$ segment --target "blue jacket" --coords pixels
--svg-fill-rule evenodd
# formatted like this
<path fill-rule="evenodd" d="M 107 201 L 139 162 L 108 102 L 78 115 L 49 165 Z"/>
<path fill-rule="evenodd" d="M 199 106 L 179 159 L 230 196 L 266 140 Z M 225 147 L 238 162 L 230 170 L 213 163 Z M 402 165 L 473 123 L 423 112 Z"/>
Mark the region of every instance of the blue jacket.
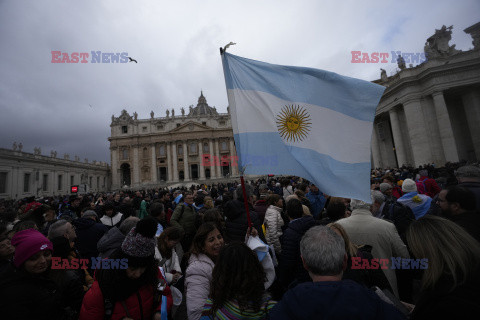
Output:
<path fill-rule="evenodd" d="M 283 297 L 269 313 L 269 318 L 277 320 L 290 319 L 294 319 L 298 320 L 305 319 L 366 319 L 370 320 L 381 319 L 405 319 L 407 318 L 394 307 L 384 302 L 372 291 L 363 287 L 355 282 L 350 280 L 342 280 L 344 281 L 320 282 L 308 282 L 297 285 L 296 287 L 287 291 Z"/>
<path fill-rule="evenodd" d="M 324 193 L 318 192 L 318 194 L 315 194 L 310 191 L 306 195 L 306 197 L 310 202 L 312 212 L 311 212 L 313 216 L 315 219 L 319 219 L 322 211 L 326 203 L 326 199 L 323 194 Z"/>

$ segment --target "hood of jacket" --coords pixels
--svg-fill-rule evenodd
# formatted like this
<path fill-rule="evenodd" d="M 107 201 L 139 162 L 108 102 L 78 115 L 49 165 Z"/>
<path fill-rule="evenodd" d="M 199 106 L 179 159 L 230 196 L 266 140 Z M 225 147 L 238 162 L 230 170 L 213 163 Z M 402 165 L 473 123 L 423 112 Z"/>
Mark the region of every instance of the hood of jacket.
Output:
<path fill-rule="evenodd" d="M 97 249 L 101 252 L 105 252 L 105 251 L 118 248 L 122 243 L 125 238 L 125 237 L 117 227 L 114 227 L 108 231 L 99 241 L 97 245 Z"/>
<path fill-rule="evenodd" d="M 288 224 L 288 228 L 289 228 L 300 234 L 304 234 L 309 228 L 315 225 L 315 219 L 311 216 L 306 216 L 302 217 L 292 221 Z"/>
<path fill-rule="evenodd" d="M 89 218 L 79 218 L 75 220 L 74 219 L 73 223 L 76 229 L 82 230 L 87 229 L 94 225 L 96 222 L 93 220 Z"/>
<path fill-rule="evenodd" d="M 244 203 L 243 201 L 235 200 L 231 200 L 225 204 L 224 211 L 225 217 L 228 219 L 233 220 L 237 218 L 241 215 L 246 212 L 245 209 Z M 250 212 L 255 212 L 255 211 L 253 207 L 249 202 L 248 206 L 249 205 Z"/>

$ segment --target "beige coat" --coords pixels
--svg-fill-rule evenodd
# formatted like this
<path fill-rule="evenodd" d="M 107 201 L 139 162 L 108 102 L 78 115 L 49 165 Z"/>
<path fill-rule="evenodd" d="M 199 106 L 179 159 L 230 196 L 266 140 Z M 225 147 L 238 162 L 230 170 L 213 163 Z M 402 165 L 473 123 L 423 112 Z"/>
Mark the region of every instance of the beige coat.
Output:
<path fill-rule="evenodd" d="M 281 248 L 280 237 L 282 234 L 281 228 L 284 224 L 281 214 L 282 208 L 277 207 L 271 204 L 267 209 L 265 214 L 265 218 L 264 222 L 266 230 L 266 238 L 268 245 L 271 245 L 277 253 L 281 252 Z"/>
<path fill-rule="evenodd" d="M 372 216 L 371 211 L 364 209 L 354 209 L 350 217 L 342 219 L 337 221 L 346 231 L 351 241 L 358 245 L 368 245 L 372 246 L 372 254 L 374 258 L 389 260 L 388 269 L 382 269 L 384 272 L 396 296 L 398 297 L 398 291 L 395 270 L 390 268 L 392 257 L 409 258 L 409 254 L 406 246 L 401 239 L 394 225 L 389 222 Z"/>

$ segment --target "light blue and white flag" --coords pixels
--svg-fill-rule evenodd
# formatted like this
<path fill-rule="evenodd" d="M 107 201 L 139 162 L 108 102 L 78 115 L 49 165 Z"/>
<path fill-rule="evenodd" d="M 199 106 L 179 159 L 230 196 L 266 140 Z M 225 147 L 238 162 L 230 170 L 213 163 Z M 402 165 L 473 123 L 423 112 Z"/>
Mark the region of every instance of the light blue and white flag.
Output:
<path fill-rule="evenodd" d="M 309 68 L 275 65 L 236 56 L 225 52 L 222 57 L 233 131 L 240 167 L 245 169 L 244 174 L 284 174 L 300 176 L 314 182 L 324 193 L 334 196 L 352 198 L 370 202 L 371 136 L 375 111 L 385 87 L 362 80 L 342 76 L 335 73 Z"/>

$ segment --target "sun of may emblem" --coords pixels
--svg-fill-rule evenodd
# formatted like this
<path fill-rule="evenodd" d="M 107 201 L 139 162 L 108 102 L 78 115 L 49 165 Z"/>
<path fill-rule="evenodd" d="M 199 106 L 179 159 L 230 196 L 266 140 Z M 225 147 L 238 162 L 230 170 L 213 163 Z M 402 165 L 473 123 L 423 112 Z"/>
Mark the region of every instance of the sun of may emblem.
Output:
<path fill-rule="evenodd" d="M 295 142 L 304 140 L 309 132 L 311 127 L 311 122 L 310 116 L 304 108 L 300 106 L 296 105 L 287 105 L 282 108 L 281 112 L 277 115 L 276 120 L 278 130 L 282 138 L 287 141 L 291 141 Z"/>

